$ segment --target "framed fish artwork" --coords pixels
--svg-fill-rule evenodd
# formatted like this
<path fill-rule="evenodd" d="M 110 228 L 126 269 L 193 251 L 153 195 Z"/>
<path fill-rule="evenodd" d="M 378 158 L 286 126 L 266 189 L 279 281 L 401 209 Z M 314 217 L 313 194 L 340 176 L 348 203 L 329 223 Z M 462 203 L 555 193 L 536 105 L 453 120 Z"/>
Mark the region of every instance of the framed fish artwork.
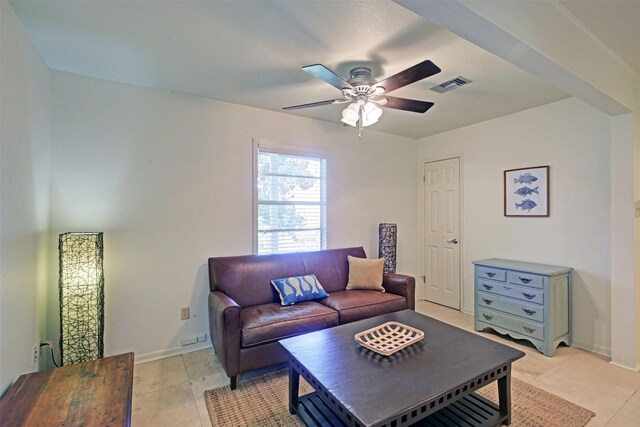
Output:
<path fill-rule="evenodd" d="M 504 216 L 529 217 L 549 217 L 549 166 L 539 166 L 537 167 L 532 167 L 508 170 L 504 170 Z"/>

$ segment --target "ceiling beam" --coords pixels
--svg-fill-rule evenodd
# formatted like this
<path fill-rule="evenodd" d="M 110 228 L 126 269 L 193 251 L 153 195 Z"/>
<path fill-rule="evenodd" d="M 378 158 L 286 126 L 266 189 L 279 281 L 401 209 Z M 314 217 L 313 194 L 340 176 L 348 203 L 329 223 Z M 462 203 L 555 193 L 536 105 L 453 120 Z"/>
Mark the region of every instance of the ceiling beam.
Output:
<path fill-rule="evenodd" d="M 479 1 L 457 0 L 424 1 L 418 0 L 393 0 L 432 22 L 464 38 L 550 84 L 612 116 L 640 110 L 640 76 L 624 61 L 590 32 L 557 1 Z"/>

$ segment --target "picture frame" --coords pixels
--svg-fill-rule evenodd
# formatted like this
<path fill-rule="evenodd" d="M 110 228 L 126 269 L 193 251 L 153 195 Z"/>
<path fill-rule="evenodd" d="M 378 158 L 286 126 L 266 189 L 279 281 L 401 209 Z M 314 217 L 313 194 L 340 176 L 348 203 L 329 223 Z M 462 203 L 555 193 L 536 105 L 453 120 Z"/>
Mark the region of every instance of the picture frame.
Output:
<path fill-rule="evenodd" d="M 550 215 L 549 204 L 549 165 L 541 166 L 513 169 L 504 171 L 504 216 L 511 217 L 547 217 Z"/>

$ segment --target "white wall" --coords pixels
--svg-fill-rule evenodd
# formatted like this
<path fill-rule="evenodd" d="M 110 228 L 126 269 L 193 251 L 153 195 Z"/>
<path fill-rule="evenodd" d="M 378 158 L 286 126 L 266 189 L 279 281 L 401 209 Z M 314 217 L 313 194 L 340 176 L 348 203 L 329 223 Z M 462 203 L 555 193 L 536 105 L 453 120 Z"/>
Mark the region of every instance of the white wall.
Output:
<path fill-rule="evenodd" d="M 53 72 L 52 238 L 65 231 L 103 231 L 105 235 L 105 354 L 133 351 L 147 359 L 180 351 L 180 339 L 208 331 L 207 312 L 208 281 L 207 257 L 246 254 L 252 252 L 252 138 L 324 149 L 328 156 L 328 247 L 363 245 L 370 257 L 377 257 L 377 227 L 380 222 L 398 222 L 399 231 L 398 271 L 415 275 L 416 164 L 415 140 L 369 131 L 359 141 L 353 128 L 186 95 L 157 91 L 59 72 Z M 193 319 L 180 321 L 181 306 L 191 306 Z M 50 314 L 51 334 L 57 334 L 56 312 Z"/>
<path fill-rule="evenodd" d="M 45 337 L 46 303 L 47 287 L 56 285 L 46 281 L 47 243 L 49 220 L 50 149 L 50 113 L 49 70 L 23 29 L 13 11 L 6 1 L 0 1 L 0 116 L 2 121 L 0 125 L 0 375 L 0 396 L 19 375 L 38 369 L 31 359 L 32 346 Z"/>
<path fill-rule="evenodd" d="M 634 240 L 629 238 L 638 219 L 634 217 L 634 202 L 637 182 L 634 178 L 634 160 L 637 156 L 635 152 L 636 116 L 631 113 L 612 118 L 611 159 L 611 257 L 612 264 L 611 275 L 612 322 L 612 347 L 611 362 L 621 366 L 634 368 L 639 366 L 634 356 L 638 354 L 634 348 L 637 342 L 629 338 L 639 334 L 640 322 L 636 305 L 640 299 L 638 293 L 640 289 L 635 288 L 635 253 Z"/>
<path fill-rule="evenodd" d="M 418 159 L 422 160 L 455 153 L 463 153 L 464 229 L 462 261 L 464 267 L 463 311 L 473 312 L 473 260 L 494 257 L 568 266 L 573 267 L 573 336 L 575 345 L 605 354 L 610 354 L 611 336 L 610 284 L 611 280 L 610 155 L 611 121 L 609 117 L 574 97 L 573 98 L 422 139 L 418 142 Z M 550 218 L 508 218 L 503 216 L 503 170 L 540 165 L 550 165 Z M 420 192 L 418 218 L 422 218 L 423 197 Z M 419 250 L 419 261 L 422 265 L 423 250 Z M 421 237 L 423 224 L 418 224 Z"/>

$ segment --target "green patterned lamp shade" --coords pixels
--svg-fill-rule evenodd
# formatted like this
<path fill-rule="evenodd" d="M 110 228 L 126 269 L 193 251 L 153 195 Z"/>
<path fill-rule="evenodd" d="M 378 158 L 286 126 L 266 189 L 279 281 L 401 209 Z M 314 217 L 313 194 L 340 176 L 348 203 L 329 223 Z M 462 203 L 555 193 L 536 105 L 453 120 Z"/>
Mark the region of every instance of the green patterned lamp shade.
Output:
<path fill-rule="evenodd" d="M 103 233 L 93 232 L 84 233 L 65 233 L 59 235 L 59 287 L 60 309 L 60 352 L 63 365 L 78 363 L 103 358 L 104 310 L 103 242 Z"/>

